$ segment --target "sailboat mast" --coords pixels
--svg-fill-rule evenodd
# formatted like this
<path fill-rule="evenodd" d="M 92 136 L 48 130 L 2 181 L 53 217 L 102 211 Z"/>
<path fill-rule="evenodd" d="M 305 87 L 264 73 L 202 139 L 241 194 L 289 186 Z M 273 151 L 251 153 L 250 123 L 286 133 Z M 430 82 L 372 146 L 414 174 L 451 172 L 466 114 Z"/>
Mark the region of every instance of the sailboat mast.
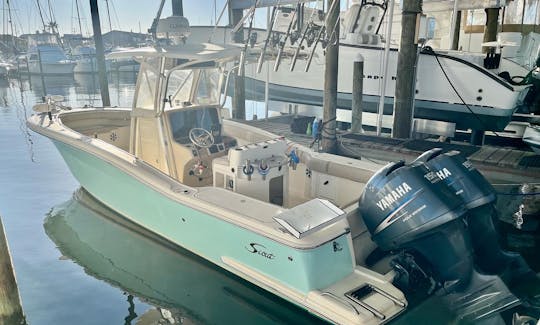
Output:
<path fill-rule="evenodd" d="M 109 6 L 109 1 L 107 0 L 105 0 L 106 4 L 107 14 L 108 15 L 109 27 L 109 28 L 112 33 L 112 25 Z"/>
<path fill-rule="evenodd" d="M 54 34 L 58 34 L 57 26 L 56 23 L 56 19 L 55 19 L 50 0 L 48 0 L 48 5 L 49 9 L 50 21 L 51 19 L 49 26 L 50 24 L 51 32 Z"/>
<path fill-rule="evenodd" d="M 79 8 L 78 0 L 75 0 L 77 14 L 79 27 L 80 33 L 82 38 L 83 35 L 83 32 L 81 22 L 81 20 Z"/>
<path fill-rule="evenodd" d="M 15 31 L 13 25 L 13 21 L 12 17 L 10 4 L 9 0 L 6 0 L 7 5 L 8 9 L 8 16 L 11 32 L 11 37 L 13 49 L 14 53 L 18 52 L 17 51 L 15 44 Z"/>
<path fill-rule="evenodd" d="M 39 14 L 42 22 L 43 28 L 45 31 L 46 29 L 46 25 L 43 15 L 41 7 L 39 0 L 36 0 L 37 5 Z"/>

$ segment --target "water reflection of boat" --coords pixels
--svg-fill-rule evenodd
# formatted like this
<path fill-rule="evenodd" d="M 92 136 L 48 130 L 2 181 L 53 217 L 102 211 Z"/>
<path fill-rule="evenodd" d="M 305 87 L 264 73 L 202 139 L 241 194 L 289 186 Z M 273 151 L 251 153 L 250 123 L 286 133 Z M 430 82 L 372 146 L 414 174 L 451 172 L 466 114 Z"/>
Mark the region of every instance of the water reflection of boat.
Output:
<path fill-rule="evenodd" d="M 99 80 L 97 74 L 87 73 L 75 73 L 74 78 L 76 85 L 76 90 L 77 94 L 98 94 L 100 90 Z"/>
<path fill-rule="evenodd" d="M 85 74 L 92 73 L 97 73 L 98 69 L 97 64 L 96 54 L 96 50 L 94 46 L 90 45 L 79 45 L 73 49 L 72 58 L 75 60 L 76 64 L 74 68 L 74 73 L 87 73 Z"/>
<path fill-rule="evenodd" d="M 67 96 L 69 93 L 69 89 L 74 86 L 74 79 L 73 74 L 69 75 L 30 75 L 29 79 L 32 89 L 37 96 L 42 96 L 47 94 Z"/>
<path fill-rule="evenodd" d="M 220 269 L 190 253 L 149 234 L 132 224 L 121 224 L 123 219 L 118 215 L 105 207 L 82 189 L 76 192 L 73 199 L 54 208 L 47 217 L 44 224 L 46 232 L 62 253 L 83 267 L 87 273 L 148 301 L 158 305 L 197 323 L 228 324 L 242 323 L 257 324 L 267 324 L 279 322 L 292 323 L 309 323 L 318 321 L 305 312 L 278 298 Z"/>

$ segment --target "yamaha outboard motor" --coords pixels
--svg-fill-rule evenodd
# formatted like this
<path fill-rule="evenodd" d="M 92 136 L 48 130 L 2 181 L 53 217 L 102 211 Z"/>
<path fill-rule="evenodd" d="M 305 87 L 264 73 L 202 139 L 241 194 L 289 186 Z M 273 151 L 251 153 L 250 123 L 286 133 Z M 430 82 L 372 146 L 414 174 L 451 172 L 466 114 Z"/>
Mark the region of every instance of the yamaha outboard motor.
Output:
<path fill-rule="evenodd" d="M 454 194 L 441 180 L 422 163 L 411 164 L 407 166 L 402 161 L 397 163 L 390 163 L 380 170 L 369 180 L 361 197 L 359 210 L 370 233 L 374 242 L 383 250 L 405 250 L 413 252 L 425 259 L 432 268 L 435 279 L 445 287 L 455 289 L 467 285 L 471 275 L 473 266 L 472 249 L 466 226 L 463 220 L 466 210 L 459 199 Z"/>
<path fill-rule="evenodd" d="M 430 294 L 435 291 L 459 317 L 468 321 L 475 321 L 492 317 L 498 317 L 498 312 L 516 305 L 520 302 L 508 289 L 499 277 L 480 274 L 474 268 L 474 250 L 471 241 L 471 233 L 466 221 L 467 208 L 454 189 L 447 185 L 437 173 L 431 170 L 420 160 L 407 165 L 402 162 L 388 164 L 375 174 L 366 185 L 359 204 L 359 211 L 375 243 L 383 250 L 397 253 L 389 264 L 397 271 L 394 283 L 408 295 L 413 296 L 417 295 L 417 287 L 428 288 L 425 293 Z M 495 199 L 489 194 L 489 186 L 487 192 L 470 192 L 471 202 L 489 203 Z"/>
<path fill-rule="evenodd" d="M 496 215 L 495 205 L 496 199 L 496 192 L 492 186 L 468 160 L 457 151 L 451 151 L 443 154 L 443 149 L 436 148 L 425 152 L 414 161 L 422 162 L 443 181 L 447 184 L 468 210 L 468 216 L 467 220 L 475 253 L 475 261 L 483 272 L 494 274 L 507 270 L 511 265 L 528 270 L 525 262 L 519 254 L 502 251 L 498 243 L 498 237 L 495 225 Z"/>

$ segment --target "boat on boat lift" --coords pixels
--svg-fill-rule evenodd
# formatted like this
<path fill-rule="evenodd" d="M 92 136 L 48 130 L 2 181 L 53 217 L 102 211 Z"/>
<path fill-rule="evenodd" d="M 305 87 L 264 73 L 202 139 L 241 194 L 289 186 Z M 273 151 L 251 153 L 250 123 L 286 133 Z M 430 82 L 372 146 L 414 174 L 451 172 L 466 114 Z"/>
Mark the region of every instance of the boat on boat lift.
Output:
<path fill-rule="evenodd" d="M 141 64 L 132 108 L 93 108 L 65 110 L 54 96 L 34 107 L 36 112 L 26 122 L 33 131 L 50 138 L 83 188 L 103 204 L 137 225 L 330 322 L 342 324 L 379 324 L 388 322 L 406 310 L 408 303 L 403 290 L 417 289 L 417 283 L 428 283 L 428 296 L 435 292 L 445 293 L 461 317 L 472 320 L 489 317 L 520 303 L 497 275 L 478 274 L 474 268 L 475 253 L 488 259 L 478 261 L 489 274 L 496 274 L 519 258 L 507 256 L 497 247 L 491 212 L 495 196 L 486 180 L 459 155 L 428 152 L 411 165 L 400 163 L 382 166 L 373 162 L 320 153 L 244 123 L 224 118 L 228 111 L 222 107 L 221 90 L 231 72 L 224 68 L 242 54 L 245 59 L 254 56 L 244 47 L 183 43 L 185 30 L 166 32 L 177 42 L 112 54 L 111 57 L 137 57 Z M 372 266 L 373 254 L 380 250 L 388 253 L 379 262 L 380 268 Z M 184 17 L 177 17 L 166 26 L 185 26 Z M 467 227 L 481 230 L 481 236 Z"/>
<path fill-rule="evenodd" d="M 522 105 L 529 90 L 527 86 L 513 85 L 497 75 L 504 70 L 509 70 L 512 76 L 519 75 L 524 76 L 529 72 L 507 58 L 463 52 L 434 50 L 427 46 L 419 53 L 414 111 L 416 118 L 456 123 L 457 129 L 502 131 L 510 121 L 513 113 Z M 324 49 L 329 33 L 324 31 L 324 17 L 322 12 L 305 6 L 299 8 L 281 6 L 276 9 L 268 30 L 253 29 L 246 39 L 264 50 L 261 56 L 268 60 L 270 68 L 261 69 L 261 62 L 246 67 L 246 98 L 260 100 L 264 99 L 265 81 L 269 82 L 269 100 L 319 106 L 323 104 Z M 362 110 L 368 113 L 377 113 L 381 91 L 381 81 L 383 77 L 384 42 L 378 33 L 387 10 L 388 1 L 367 1 L 352 2 L 351 7 L 341 15 L 339 59 L 338 108 L 338 121 L 351 122 L 352 84 L 352 73 L 353 63 L 360 54 L 364 61 L 363 97 Z M 392 115 L 396 82 L 398 47 L 391 46 L 388 60 L 388 77 L 385 90 L 384 115 Z M 192 27 L 192 39 L 198 41 L 207 37 L 211 30 L 204 27 Z M 305 53 L 306 59 L 298 59 L 298 55 L 281 56 L 282 48 L 289 48 L 294 53 Z M 214 37 L 216 43 L 229 42 L 231 38 Z M 312 115 L 314 110 L 310 110 L 306 115 Z M 287 110 L 285 106 L 276 109 Z"/>

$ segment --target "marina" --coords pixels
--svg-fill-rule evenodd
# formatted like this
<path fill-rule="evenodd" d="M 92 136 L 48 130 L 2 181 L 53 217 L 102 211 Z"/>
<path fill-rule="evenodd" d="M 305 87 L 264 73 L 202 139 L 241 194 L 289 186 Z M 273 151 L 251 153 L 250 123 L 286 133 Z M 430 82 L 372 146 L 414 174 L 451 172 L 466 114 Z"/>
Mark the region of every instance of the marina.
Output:
<path fill-rule="evenodd" d="M 501 11 L 503 25 L 515 4 L 484 2 L 451 5 L 427 1 L 422 12 L 422 2 L 366 1 L 229 1 L 218 18 L 218 4 L 214 3 L 213 27 L 193 26 L 181 0 L 162 1 L 146 37 L 113 32 L 109 1 L 106 8 L 112 43 L 102 36 L 97 1 L 90 1 L 95 45 L 84 34 L 77 0 L 78 34 L 72 37 L 73 49 L 66 54 L 50 4 L 48 15 L 37 1 L 44 30 L 35 34 L 45 41 L 29 47 L 23 64 L 0 80 L 0 213 L 5 234 L 0 242 L 5 265 L 0 275 L 6 300 L 0 309 L 0 323 L 41 324 L 179 324 L 389 324 L 537 324 L 540 320 L 540 168 L 538 120 L 540 47 L 535 44 L 536 19 L 531 34 L 522 32 L 518 43 L 501 39 L 491 24 Z M 459 18 L 485 9 L 484 53 L 461 50 L 475 20 Z M 256 26 L 259 11 L 266 11 L 265 27 Z M 452 21 L 450 38 L 441 35 L 441 27 Z M 122 47 L 120 34 L 139 45 Z M 522 22 L 539 5 L 524 8 Z M 392 33 L 392 20 L 396 20 L 400 36 Z M 228 9 L 228 26 L 219 23 Z M 503 47 L 519 47 L 518 51 L 501 52 Z M 117 49 L 105 54 L 110 43 Z"/>

